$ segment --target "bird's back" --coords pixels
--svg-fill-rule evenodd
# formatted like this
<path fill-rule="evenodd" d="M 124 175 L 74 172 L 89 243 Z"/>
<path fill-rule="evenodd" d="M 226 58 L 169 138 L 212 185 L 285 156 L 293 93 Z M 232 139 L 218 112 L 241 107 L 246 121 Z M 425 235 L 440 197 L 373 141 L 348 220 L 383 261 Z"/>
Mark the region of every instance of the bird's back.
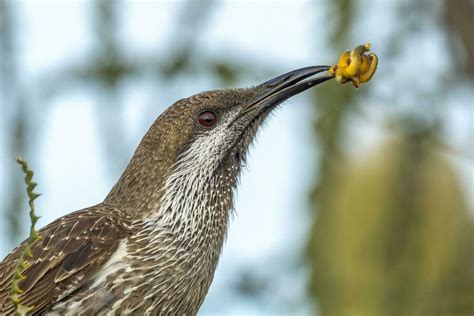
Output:
<path fill-rule="evenodd" d="M 24 292 L 20 296 L 22 305 L 33 306 L 33 314 L 47 312 L 55 305 L 62 301 L 66 301 L 71 294 L 80 291 L 111 257 L 117 249 L 121 240 L 127 237 L 128 232 L 123 216 L 119 216 L 120 210 L 110 206 L 99 204 L 99 205 L 71 213 L 53 222 L 40 230 L 40 239 L 32 245 L 33 258 L 27 261 L 28 267 L 23 273 L 27 278 L 19 283 L 20 289 Z M 0 264 L 0 314 L 12 314 L 14 310 L 9 295 L 12 280 L 16 265 L 25 245 L 24 241 L 6 257 Z"/>
<path fill-rule="evenodd" d="M 162 314 L 176 313 L 189 315 L 196 314 L 206 294 L 212 280 L 224 238 L 209 238 L 205 231 L 192 231 L 191 227 L 169 226 L 162 218 L 129 220 L 119 209 L 103 204 L 68 214 L 40 230 L 40 239 L 31 246 L 33 256 L 24 272 L 26 279 L 20 283 L 20 287 L 24 292 L 20 297 L 22 305 L 33 306 L 32 314 L 87 314 L 100 315 L 109 313 L 126 314 L 132 313 L 145 314 L 153 313 Z M 10 287 L 17 261 L 23 249 L 25 241 L 3 260 L 0 266 L 0 314 L 13 314 L 14 308 L 9 298 Z"/>

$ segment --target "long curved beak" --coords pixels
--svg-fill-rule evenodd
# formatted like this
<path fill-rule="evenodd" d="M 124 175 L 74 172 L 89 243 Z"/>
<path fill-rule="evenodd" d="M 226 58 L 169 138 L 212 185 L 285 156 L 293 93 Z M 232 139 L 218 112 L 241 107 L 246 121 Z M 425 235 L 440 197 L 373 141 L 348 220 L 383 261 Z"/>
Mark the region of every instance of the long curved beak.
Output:
<path fill-rule="evenodd" d="M 241 116 L 254 111 L 259 112 L 265 108 L 272 107 L 277 105 L 291 97 L 328 80 L 334 78 L 334 76 L 329 75 L 311 78 L 307 80 L 303 80 L 315 75 L 329 70 L 330 66 L 311 66 L 292 71 L 265 82 L 258 86 L 263 89 L 263 93 L 256 98 L 242 109 Z"/>

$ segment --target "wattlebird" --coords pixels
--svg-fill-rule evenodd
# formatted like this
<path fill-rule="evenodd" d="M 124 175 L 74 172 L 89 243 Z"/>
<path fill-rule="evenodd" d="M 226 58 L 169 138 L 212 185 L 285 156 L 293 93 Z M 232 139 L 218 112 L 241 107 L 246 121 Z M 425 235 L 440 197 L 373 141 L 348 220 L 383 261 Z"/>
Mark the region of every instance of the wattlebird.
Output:
<path fill-rule="evenodd" d="M 92 315 L 109 313 L 126 314 L 196 314 L 205 297 L 212 280 L 223 245 L 233 204 L 233 194 L 249 148 L 259 128 L 271 112 L 284 100 L 334 77 L 330 74 L 314 76 L 329 70 L 329 66 L 312 66 L 290 72 L 251 88 L 219 90 L 200 93 L 177 101 L 156 119 L 143 138 L 122 175 L 102 203 L 71 213 L 54 221 L 39 231 L 41 238 L 32 245 L 32 256 L 24 273 L 26 278 L 18 284 L 23 292 L 19 297 L 22 304 L 32 307 L 31 314 L 83 314 Z M 12 314 L 14 310 L 9 294 L 16 263 L 24 246 L 23 242 L 5 258 L 0 266 L 0 314 Z"/>

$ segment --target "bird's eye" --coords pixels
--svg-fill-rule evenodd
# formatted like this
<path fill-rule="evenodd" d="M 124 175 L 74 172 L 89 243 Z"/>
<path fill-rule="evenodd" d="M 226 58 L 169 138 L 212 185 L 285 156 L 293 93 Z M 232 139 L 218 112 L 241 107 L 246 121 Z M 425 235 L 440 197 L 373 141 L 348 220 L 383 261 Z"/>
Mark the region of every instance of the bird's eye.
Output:
<path fill-rule="evenodd" d="M 200 125 L 206 128 L 210 128 L 215 126 L 217 122 L 217 118 L 216 114 L 210 111 L 205 111 L 201 113 L 200 113 L 198 121 Z"/>

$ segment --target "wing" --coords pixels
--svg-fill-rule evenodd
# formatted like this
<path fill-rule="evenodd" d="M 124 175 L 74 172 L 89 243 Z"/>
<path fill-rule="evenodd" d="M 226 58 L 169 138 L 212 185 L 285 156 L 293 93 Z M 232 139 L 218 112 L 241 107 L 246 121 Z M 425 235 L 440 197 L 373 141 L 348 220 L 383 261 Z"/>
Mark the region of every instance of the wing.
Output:
<path fill-rule="evenodd" d="M 85 284 L 96 271 L 107 261 L 117 248 L 121 239 L 126 237 L 126 230 L 123 223 L 117 220 L 118 210 L 109 206 L 99 205 L 69 214 L 53 222 L 40 230 L 41 239 L 35 242 L 32 246 L 33 258 L 28 262 L 29 266 L 24 273 L 26 279 L 19 284 L 24 293 L 20 295 L 21 304 L 34 307 L 32 314 L 46 310 L 55 302 L 60 300 Z M 0 265 L 0 314 L 13 314 L 13 306 L 9 298 L 11 283 L 17 261 L 23 250 L 25 242 L 23 242 L 6 257 Z"/>

